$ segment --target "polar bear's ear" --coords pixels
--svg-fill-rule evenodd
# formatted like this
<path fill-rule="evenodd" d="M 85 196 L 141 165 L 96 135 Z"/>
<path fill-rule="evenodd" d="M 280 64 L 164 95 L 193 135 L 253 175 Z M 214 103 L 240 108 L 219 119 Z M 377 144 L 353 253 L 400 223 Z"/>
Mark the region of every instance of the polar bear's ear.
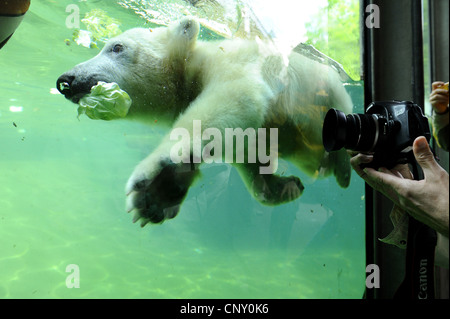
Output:
<path fill-rule="evenodd" d="M 199 33 L 200 27 L 199 22 L 193 17 L 185 17 L 177 22 L 169 26 L 168 30 L 169 48 L 169 54 L 171 59 L 176 59 L 180 58 L 185 59 L 195 44 Z"/>
<path fill-rule="evenodd" d="M 179 21 L 174 24 L 170 27 L 171 31 L 173 37 L 183 41 L 191 42 L 196 40 L 199 33 L 199 22 L 193 17 L 184 17 Z"/>

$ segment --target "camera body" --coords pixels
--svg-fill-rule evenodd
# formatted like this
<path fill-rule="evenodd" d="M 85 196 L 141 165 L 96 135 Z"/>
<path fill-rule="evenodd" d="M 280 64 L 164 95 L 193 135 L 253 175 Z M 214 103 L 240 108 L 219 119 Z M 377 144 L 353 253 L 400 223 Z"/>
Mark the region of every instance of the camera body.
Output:
<path fill-rule="evenodd" d="M 323 129 L 323 143 L 326 151 L 335 151 L 344 147 L 350 150 L 358 151 L 362 153 L 373 153 L 373 161 L 367 166 L 374 168 L 384 167 L 391 168 L 398 164 L 412 162 L 414 158 L 412 151 L 412 146 L 415 139 L 420 136 L 424 136 L 429 142 L 431 135 L 428 120 L 424 115 L 421 108 L 417 105 L 408 101 L 384 101 L 371 103 L 364 114 L 352 114 L 346 115 L 342 112 L 335 109 L 329 110 L 325 117 Z"/>

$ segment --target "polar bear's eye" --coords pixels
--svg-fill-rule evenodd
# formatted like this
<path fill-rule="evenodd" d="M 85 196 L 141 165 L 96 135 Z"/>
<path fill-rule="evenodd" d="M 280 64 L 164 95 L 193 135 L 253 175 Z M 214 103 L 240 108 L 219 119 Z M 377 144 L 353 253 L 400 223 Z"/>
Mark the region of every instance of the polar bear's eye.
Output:
<path fill-rule="evenodd" d="M 118 53 L 122 52 L 124 48 L 123 49 L 123 45 L 119 44 L 117 44 L 112 48 L 112 52 L 117 53 Z"/>

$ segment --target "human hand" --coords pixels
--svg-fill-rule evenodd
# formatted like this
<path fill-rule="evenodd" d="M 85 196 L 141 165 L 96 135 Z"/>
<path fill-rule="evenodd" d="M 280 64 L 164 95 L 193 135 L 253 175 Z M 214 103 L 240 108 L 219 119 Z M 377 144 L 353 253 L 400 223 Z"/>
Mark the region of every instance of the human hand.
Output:
<path fill-rule="evenodd" d="M 432 106 L 435 112 L 439 114 L 439 113 L 443 113 L 448 109 L 449 105 L 449 93 L 448 84 L 450 83 L 438 82 L 434 82 L 432 85 L 432 91 L 429 99 Z M 445 89 L 445 85 L 447 86 Z"/>
<path fill-rule="evenodd" d="M 382 193 L 390 199 L 397 205 L 408 212 L 411 216 L 434 229 L 447 237 L 449 236 L 449 175 L 435 160 L 426 140 L 424 137 L 418 137 L 413 144 L 413 152 L 418 163 L 421 167 L 424 173 L 424 179 L 419 181 L 413 180 L 413 177 L 406 164 L 398 165 L 392 169 L 381 168 L 377 171 L 371 168 L 366 168 L 362 169 L 359 165 L 370 163 L 373 159 L 373 155 L 358 154 L 352 157 L 351 164 L 358 175 L 362 178 L 373 188 Z"/>

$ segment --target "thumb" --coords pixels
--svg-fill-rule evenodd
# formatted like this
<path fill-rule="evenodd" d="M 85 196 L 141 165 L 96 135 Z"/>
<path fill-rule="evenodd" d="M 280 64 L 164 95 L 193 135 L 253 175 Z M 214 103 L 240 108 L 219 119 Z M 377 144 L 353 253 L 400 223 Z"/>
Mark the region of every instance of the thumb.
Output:
<path fill-rule="evenodd" d="M 423 170 L 431 169 L 435 167 L 436 163 L 433 153 L 432 153 L 427 141 L 425 137 L 421 136 L 421 137 L 416 138 L 413 144 L 413 150 L 416 160 Z"/>

